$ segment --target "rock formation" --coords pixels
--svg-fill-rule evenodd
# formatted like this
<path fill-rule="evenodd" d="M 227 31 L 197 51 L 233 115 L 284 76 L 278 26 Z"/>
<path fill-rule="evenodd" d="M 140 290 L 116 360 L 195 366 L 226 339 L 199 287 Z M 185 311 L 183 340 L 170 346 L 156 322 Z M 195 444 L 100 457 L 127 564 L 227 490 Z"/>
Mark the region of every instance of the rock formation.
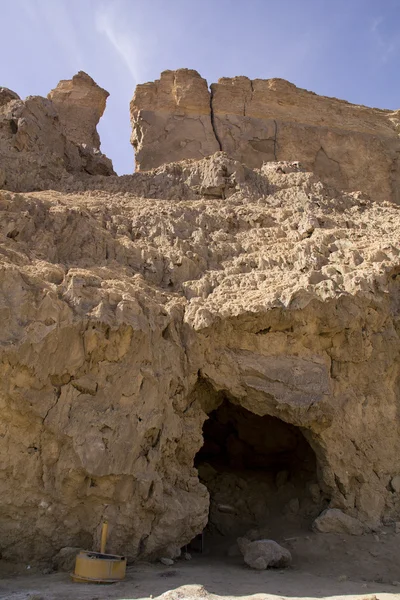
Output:
<path fill-rule="evenodd" d="M 200 158 L 212 153 L 216 147 L 251 168 L 260 168 L 265 161 L 301 161 L 305 168 L 314 172 L 325 182 L 348 191 L 363 190 L 377 200 L 390 200 L 400 203 L 400 112 L 368 108 L 332 98 L 322 97 L 297 87 L 281 79 L 251 80 L 246 77 L 223 78 L 208 91 L 206 82 L 194 71 L 182 69 L 162 73 L 159 81 L 138 86 L 131 104 L 131 119 L 133 127 L 132 142 L 137 149 L 136 162 L 138 169 L 151 169 L 165 163 L 190 158 Z M 194 96 L 198 101 L 196 105 L 190 101 Z M 189 99 L 190 110 L 187 109 L 185 99 Z"/>
<path fill-rule="evenodd" d="M 7 189 L 0 192 L 0 307 L 3 315 L 0 336 L 0 550 L 4 558 L 17 560 L 52 559 L 63 548 L 90 548 L 96 544 L 102 518 L 110 522 L 109 551 L 134 557 L 172 557 L 207 525 L 211 502 L 210 527 L 235 529 L 242 514 L 256 527 L 287 519 L 309 526 L 324 509 L 336 509 L 361 522 L 363 528 L 375 528 L 382 518 L 400 519 L 400 498 L 396 484 L 400 471 L 399 399 L 400 307 L 399 209 L 395 204 L 368 198 L 363 192 L 340 192 L 294 162 L 270 162 L 253 169 L 220 152 L 198 161 L 188 160 L 127 176 L 88 175 L 78 161 L 76 169 L 68 172 L 61 156 L 72 145 L 50 99 L 12 99 L 1 108 L 1 169 L 5 164 Z M 30 134 L 35 126 L 43 157 L 42 168 Z M 183 85 L 186 111 L 201 113 Z M 26 160 L 23 184 L 17 171 Z M 213 485 L 213 472 L 227 485 Z"/>
<path fill-rule="evenodd" d="M 176 71 L 164 71 L 159 80 L 137 86 L 131 105 L 132 143 L 135 150 L 136 168 L 146 170 L 177 160 L 206 157 L 221 149 L 216 139 L 211 118 L 210 103 L 210 95 L 206 81 L 195 70 L 180 69 Z"/>
<path fill-rule="evenodd" d="M 104 107 L 107 93 L 93 83 L 94 93 L 82 94 L 82 87 L 86 92 L 92 80 L 81 72 L 69 82 L 64 80 L 49 96 L 54 97 L 54 101 L 37 96 L 20 100 L 17 94 L 5 88 L 0 89 L 0 187 L 17 191 L 27 191 L 65 185 L 71 175 L 82 173 L 109 175 L 114 173 L 111 161 L 99 151 L 99 143 L 96 125 L 101 115 L 101 107 Z M 84 127 L 77 116 L 82 113 L 83 101 L 87 101 L 83 115 Z M 71 126 L 66 123 L 68 114 L 72 117 Z M 82 132 L 81 138 L 77 133 L 80 128 Z M 102 105 L 97 96 L 103 97 Z"/>
<path fill-rule="evenodd" d="M 292 558 L 290 552 L 272 540 L 264 539 L 252 542 L 245 538 L 239 538 L 238 541 L 239 548 L 243 555 L 245 563 L 252 568 L 259 570 L 264 570 L 268 568 L 286 568 L 291 564 Z"/>
<path fill-rule="evenodd" d="M 100 139 L 96 129 L 98 123 L 105 110 L 107 100 L 109 93 L 97 85 L 92 78 L 85 73 L 81 71 L 70 80 L 62 80 L 47 96 L 56 108 L 58 113 L 59 119 L 68 139 L 78 145 L 84 144 L 90 148 L 100 149 Z"/>

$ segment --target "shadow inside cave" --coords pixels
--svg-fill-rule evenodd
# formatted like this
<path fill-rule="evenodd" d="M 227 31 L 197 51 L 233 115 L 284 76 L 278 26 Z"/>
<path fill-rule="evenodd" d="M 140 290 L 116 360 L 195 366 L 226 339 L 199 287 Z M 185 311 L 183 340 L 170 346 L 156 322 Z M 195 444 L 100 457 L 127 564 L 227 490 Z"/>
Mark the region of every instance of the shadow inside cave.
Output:
<path fill-rule="evenodd" d="M 199 479 L 208 489 L 210 496 L 209 520 L 204 533 L 204 548 L 207 553 L 234 554 L 236 538 L 246 534 L 251 539 L 269 538 L 277 540 L 301 529 L 308 529 L 314 519 L 328 503 L 318 484 L 316 456 L 300 428 L 287 423 L 275 417 L 257 415 L 225 398 L 218 408 L 211 411 L 203 427 L 204 444 L 196 456 L 194 464 L 199 473 Z"/>

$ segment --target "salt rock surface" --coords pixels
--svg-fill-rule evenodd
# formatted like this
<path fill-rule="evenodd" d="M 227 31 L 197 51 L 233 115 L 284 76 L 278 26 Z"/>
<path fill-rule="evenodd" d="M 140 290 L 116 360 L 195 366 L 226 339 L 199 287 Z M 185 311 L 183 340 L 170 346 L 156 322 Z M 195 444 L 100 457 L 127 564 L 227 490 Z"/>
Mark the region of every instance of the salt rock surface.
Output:
<path fill-rule="evenodd" d="M 150 169 L 165 163 L 190 158 L 200 159 L 218 149 L 252 168 L 260 168 L 265 161 L 301 161 L 306 169 L 315 172 L 324 182 L 346 190 L 362 190 L 373 196 L 375 200 L 390 200 L 400 203 L 400 112 L 376 109 L 351 104 L 345 101 L 316 95 L 281 79 L 251 80 L 246 77 L 222 78 L 208 89 L 207 84 L 196 71 L 185 69 L 162 72 L 160 80 L 137 86 L 131 105 L 132 141 L 136 150 L 136 164 L 139 169 Z"/>

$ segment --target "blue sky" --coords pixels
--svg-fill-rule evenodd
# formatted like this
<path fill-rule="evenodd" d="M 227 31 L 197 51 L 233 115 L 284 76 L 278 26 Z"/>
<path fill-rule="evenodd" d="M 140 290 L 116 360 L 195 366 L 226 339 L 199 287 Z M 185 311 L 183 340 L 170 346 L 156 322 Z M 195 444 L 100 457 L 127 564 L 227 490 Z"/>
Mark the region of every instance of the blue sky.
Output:
<path fill-rule="evenodd" d="M 84 70 L 111 94 L 99 128 L 103 151 L 111 158 L 118 173 L 132 173 L 134 166 L 133 150 L 130 145 L 129 104 L 136 84 L 157 78 L 162 70 L 184 67 L 197 69 L 211 84 L 223 76 L 247 75 L 252 78 L 281 77 L 317 93 L 346 99 L 352 102 L 392 109 L 400 108 L 400 0 L 172 0 L 0 0 L 2 23 L 2 57 L 0 65 L 0 86 L 10 87 L 22 97 L 29 95 L 45 95 L 62 79 L 69 78 L 79 70 Z"/>

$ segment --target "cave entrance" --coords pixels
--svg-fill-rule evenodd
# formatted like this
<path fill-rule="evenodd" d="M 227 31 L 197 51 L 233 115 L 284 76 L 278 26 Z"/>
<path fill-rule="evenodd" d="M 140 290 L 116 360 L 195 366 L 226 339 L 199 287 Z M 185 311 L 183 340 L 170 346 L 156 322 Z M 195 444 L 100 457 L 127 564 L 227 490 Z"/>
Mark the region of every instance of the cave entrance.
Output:
<path fill-rule="evenodd" d="M 210 495 L 209 521 L 205 533 L 207 538 L 216 537 L 228 543 L 256 528 L 264 537 L 281 538 L 285 535 L 295 534 L 298 529 L 308 528 L 313 519 L 319 514 L 324 503 L 317 479 L 317 460 L 314 452 L 299 428 L 272 416 L 259 416 L 225 399 L 218 408 L 210 412 L 203 426 L 204 445 L 196 455 L 195 465 L 198 470 L 200 481 L 208 488 Z"/>

